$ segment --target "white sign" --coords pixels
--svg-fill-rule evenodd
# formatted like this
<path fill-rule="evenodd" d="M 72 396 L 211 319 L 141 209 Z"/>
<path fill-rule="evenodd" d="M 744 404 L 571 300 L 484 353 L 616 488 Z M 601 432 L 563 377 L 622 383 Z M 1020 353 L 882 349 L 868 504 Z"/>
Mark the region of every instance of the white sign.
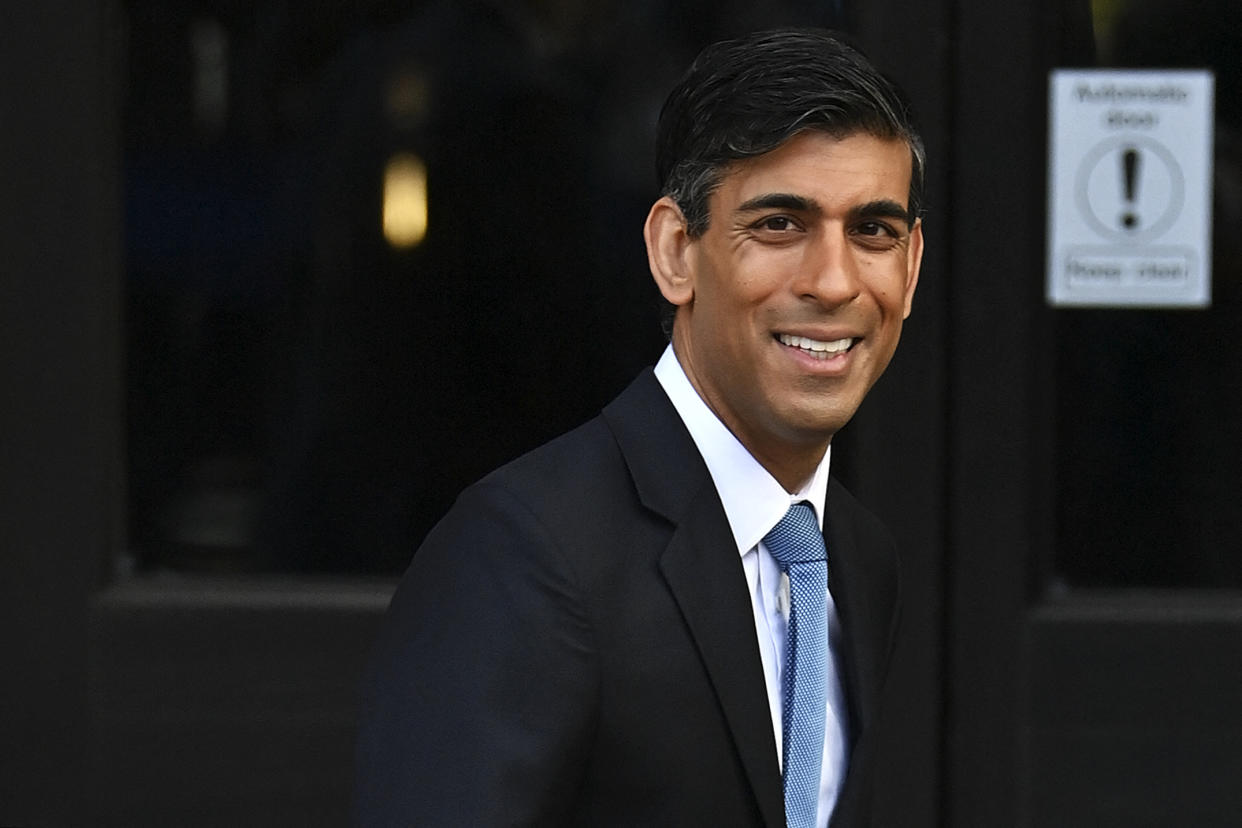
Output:
<path fill-rule="evenodd" d="M 1053 70 L 1050 81 L 1049 204 L 1048 229 L 1048 298 L 1053 305 L 1084 306 L 1204 307 L 1210 303 L 1213 76 L 1209 71 L 1155 70 Z"/>

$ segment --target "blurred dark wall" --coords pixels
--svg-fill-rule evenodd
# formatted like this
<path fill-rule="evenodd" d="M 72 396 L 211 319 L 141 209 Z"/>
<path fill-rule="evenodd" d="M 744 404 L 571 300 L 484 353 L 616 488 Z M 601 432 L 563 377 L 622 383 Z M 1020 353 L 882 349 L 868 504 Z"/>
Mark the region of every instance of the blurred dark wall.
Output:
<path fill-rule="evenodd" d="M 6 4 L 0 18 L 0 190 L 4 247 L 0 260 L 0 413 L 3 417 L 0 462 L 0 598 L 4 620 L 0 722 L 0 824 L 19 826 L 81 825 L 86 758 L 86 646 L 88 601 L 106 559 L 119 551 L 123 475 L 120 460 L 120 257 L 116 18 L 110 4 L 51 0 L 38 3 Z"/>

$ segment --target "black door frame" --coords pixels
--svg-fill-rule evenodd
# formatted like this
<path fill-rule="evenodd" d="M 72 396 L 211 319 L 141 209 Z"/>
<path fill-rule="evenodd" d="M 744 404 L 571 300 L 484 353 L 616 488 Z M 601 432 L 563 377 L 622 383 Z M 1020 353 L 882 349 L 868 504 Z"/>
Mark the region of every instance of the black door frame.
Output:
<path fill-rule="evenodd" d="M 949 537 L 947 563 L 947 703 L 945 707 L 945 824 L 956 826 L 1022 825 L 1023 749 L 1020 738 L 1022 683 L 1021 634 L 1039 562 L 1049 557 L 1051 537 L 1050 468 L 1051 372 L 1039 349 L 1051 327 L 1043 299 L 1045 108 L 1044 81 L 1048 49 L 1047 12 L 1038 2 L 989 3 L 984 0 L 961 0 L 957 5 L 954 31 L 951 254 L 949 413 Z"/>

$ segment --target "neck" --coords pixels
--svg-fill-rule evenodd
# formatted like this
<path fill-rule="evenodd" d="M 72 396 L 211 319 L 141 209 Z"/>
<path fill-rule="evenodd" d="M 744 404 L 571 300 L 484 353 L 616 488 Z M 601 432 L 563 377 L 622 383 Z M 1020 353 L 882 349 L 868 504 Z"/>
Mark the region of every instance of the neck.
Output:
<path fill-rule="evenodd" d="M 788 493 L 794 494 L 802 490 L 810 481 L 814 475 L 827 450 L 827 443 L 821 446 L 807 450 L 791 452 L 786 456 L 778 457 L 766 456 L 756 451 L 747 444 L 747 448 L 756 459 Z"/>

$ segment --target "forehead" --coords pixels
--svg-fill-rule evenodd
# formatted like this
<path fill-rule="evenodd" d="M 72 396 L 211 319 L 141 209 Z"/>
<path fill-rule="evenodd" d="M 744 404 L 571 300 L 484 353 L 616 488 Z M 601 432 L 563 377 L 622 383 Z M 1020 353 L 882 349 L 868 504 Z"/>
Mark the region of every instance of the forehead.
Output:
<path fill-rule="evenodd" d="M 891 199 L 903 205 L 907 204 L 912 172 L 912 159 L 909 143 L 899 138 L 880 138 L 863 131 L 838 137 L 821 131 L 805 131 L 794 136 L 776 148 L 762 155 L 736 161 L 727 168 L 721 179 L 718 191 L 725 200 L 745 201 L 766 193 L 786 193 L 813 198 L 873 200 L 879 198 Z"/>

